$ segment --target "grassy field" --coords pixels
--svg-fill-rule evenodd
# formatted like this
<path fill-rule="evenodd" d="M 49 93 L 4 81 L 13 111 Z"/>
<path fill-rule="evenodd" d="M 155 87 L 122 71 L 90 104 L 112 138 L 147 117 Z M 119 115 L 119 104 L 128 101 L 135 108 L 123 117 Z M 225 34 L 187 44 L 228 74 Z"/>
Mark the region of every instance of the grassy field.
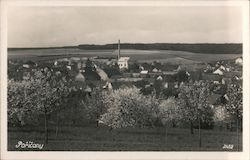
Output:
<path fill-rule="evenodd" d="M 160 50 L 141 50 L 125 49 L 121 51 L 121 56 L 130 56 L 131 60 L 135 60 L 143 62 L 146 61 L 157 61 L 173 63 L 194 63 L 214 61 L 223 60 L 234 59 L 242 55 L 240 54 L 215 54 L 195 53 L 182 51 Z M 8 52 L 8 57 L 11 59 L 19 59 L 20 57 L 25 60 L 32 60 L 36 61 L 47 60 L 51 60 L 59 58 L 70 57 L 80 57 L 103 56 L 111 56 L 116 57 L 117 53 L 115 50 L 82 50 L 75 48 L 69 48 L 63 49 L 41 49 L 19 50 L 12 50 Z"/>
<path fill-rule="evenodd" d="M 60 127 L 58 136 L 56 137 L 54 128 L 51 128 L 49 134 L 49 143 L 45 145 L 42 150 L 47 151 L 118 151 L 233 151 L 242 150 L 242 135 L 239 136 L 240 142 L 238 149 L 237 136 L 236 132 L 224 131 L 202 130 L 202 146 L 200 149 L 199 146 L 198 129 L 193 136 L 188 129 L 171 128 L 168 132 L 167 139 L 164 128 L 144 129 L 127 128 L 110 131 L 106 128 L 84 127 Z M 8 150 L 25 150 L 23 149 L 16 149 L 15 146 L 18 141 L 31 141 L 42 144 L 44 135 L 42 128 L 25 128 L 9 128 L 8 137 Z M 223 149 L 224 144 L 234 144 L 234 149 Z M 29 151 L 34 151 L 34 149 L 29 149 Z"/>

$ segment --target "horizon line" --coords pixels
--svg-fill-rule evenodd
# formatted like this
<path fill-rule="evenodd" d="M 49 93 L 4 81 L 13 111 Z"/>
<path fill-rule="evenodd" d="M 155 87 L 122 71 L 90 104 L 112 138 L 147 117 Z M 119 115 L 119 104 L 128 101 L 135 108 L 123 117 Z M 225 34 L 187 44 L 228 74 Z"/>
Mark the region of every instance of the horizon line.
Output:
<path fill-rule="evenodd" d="M 100 46 L 111 45 L 115 45 L 119 43 L 115 43 L 99 44 L 93 44 L 87 43 L 85 44 L 72 45 L 66 46 L 48 46 L 38 47 L 40 46 L 30 47 L 27 46 L 23 47 L 7 47 L 7 49 L 41 49 L 58 48 L 72 48 L 79 47 L 81 45 Z M 200 44 L 244 44 L 241 42 L 225 42 L 221 43 L 217 42 L 209 42 L 193 43 L 187 43 L 177 42 L 171 43 L 165 42 L 167 43 L 162 42 L 148 43 L 143 43 L 137 42 L 139 43 L 135 43 L 123 42 L 125 43 L 120 43 L 121 45 L 124 44 L 134 44 L 132 45 L 139 44 L 185 44 L 189 45 Z"/>

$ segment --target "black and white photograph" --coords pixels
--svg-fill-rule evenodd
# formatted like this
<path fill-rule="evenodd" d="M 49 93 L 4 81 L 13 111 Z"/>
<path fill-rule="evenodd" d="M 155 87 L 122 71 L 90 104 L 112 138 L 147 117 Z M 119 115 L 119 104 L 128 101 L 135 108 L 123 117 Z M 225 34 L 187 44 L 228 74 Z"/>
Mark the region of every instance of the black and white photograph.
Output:
<path fill-rule="evenodd" d="M 5 6 L 5 17 L 0 19 L 5 22 L 1 50 L 1 104 L 1 126 L 1 132 L 5 132 L 4 140 L 5 144 L 1 152 L 6 149 L 5 154 L 18 153 L 32 154 L 55 153 L 59 155 L 67 152 L 84 154 L 90 152 L 94 154 L 103 153 L 164 153 L 166 160 L 168 153 L 211 153 L 233 154 L 238 154 L 238 159 L 243 159 L 247 149 L 249 149 L 249 112 L 249 86 L 249 74 L 247 70 L 249 64 L 248 30 L 246 21 L 249 17 L 249 3 L 245 1 L 230 3 L 207 4 L 199 1 L 190 3 L 173 3 L 163 2 L 163 5 L 147 1 L 138 3 L 133 2 L 108 4 L 102 2 L 74 4 L 70 5 L 56 2 L 43 5 L 36 4 L 28 5 L 23 4 L 15 5 L 15 1 Z"/>

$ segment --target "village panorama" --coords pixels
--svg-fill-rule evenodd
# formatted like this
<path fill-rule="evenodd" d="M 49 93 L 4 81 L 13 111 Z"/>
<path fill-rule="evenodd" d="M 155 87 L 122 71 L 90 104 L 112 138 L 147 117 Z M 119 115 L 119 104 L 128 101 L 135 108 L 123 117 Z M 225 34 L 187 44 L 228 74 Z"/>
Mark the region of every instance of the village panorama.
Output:
<path fill-rule="evenodd" d="M 34 48 L 22 49 L 12 48 L 8 49 L 8 150 L 13 151 L 33 150 L 46 151 L 169 151 L 242 151 L 242 57 L 241 44 L 127 44 L 119 41 L 112 44 L 99 46 L 95 45 L 80 45 L 76 47 L 42 48 Z"/>

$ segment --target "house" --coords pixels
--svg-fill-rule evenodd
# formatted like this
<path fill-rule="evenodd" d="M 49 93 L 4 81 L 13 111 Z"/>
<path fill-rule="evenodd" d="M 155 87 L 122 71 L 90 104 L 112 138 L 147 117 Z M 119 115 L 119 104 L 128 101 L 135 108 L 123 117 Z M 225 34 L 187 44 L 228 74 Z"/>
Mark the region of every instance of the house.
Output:
<path fill-rule="evenodd" d="M 219 68 L 213 72 L 213 74 L 224 75 L 224 72 Z"/>
<path fill-rule="evenodd" d="M 113 88 L 111 83 L 107 81 L 107 83 L 103 86 L 103 90 L 104 89 L 112 90 Z"/>
<path fill-rule="evenodd" d="M 228 67 L 226 67 L 226 71 L 229 72 L 230 72 L 230 68 Z"/>
<path fill-rule="evenodd" d="M 222 65 L 219 67 L 220 69 L 225 71 L 227 69 Z"/>
<path fill-rule="evenodd" d="M 174 88 L 179 88 L 178 83 L 179 82 L 174 82 Z"/>
<path fill-rule="evenodd" d="M 235 61 L 235 64 L 241 65 L 242 67 L 243 61 L 242 57 L 238 57 Z"/>
<path fill-rule="evenodd" d="M 163 75 L 174 75 L 178 73 L 177 71 L 163 71 L 163 73 L 162 71 Z"/>
<path fill-rule="evenodd" d="M 139 68 L 140 70 L 144 70 L 144 67 L 140 65 Z"/>
<path fill-rule="evenodd" d="M 168 88 L 169 86 L 168 82 L 167 81 L 164 85 L 164 88 Z"/>
<path fill-rule="evenodd" d="M 54 66 L 57 66 L 58 65 L 58 61 L 56 61 L 58 60 L 54 61 Z"/>
<path fill-rule="evenodd" d="M 56 76 L 60 76 L 61 74 L 61 72 L 60 71 L 56 71 L 55 74 Z"/>
<path fill-rule="evenodd" d="M 85 92 L 90 93 L 92 92 L 92 89 L 88 84 L 84 90 Z"/>
<path fill-rule="evenodd" d="M 70 60 L 76 62 L 82 60 L 78 57 L 71 57 Z"/>
<path fill-rule="evenodd" d="M 70 70 L 72 69 L 71 66 L 66 66 L 67 69 Z"/>
<path fill-rule="evenodd" d="M 131 57 L 120 57 L 118 60 L 118 65 L 120 69 L 124 69 L 122 68 L 128 69 L 128 62 L 130 58 Z"/>
<path fill-rule="evenodd" d="M 140 75 L 140 73 L 132 73 L 132 77 L 138 78 Z"/>
<path fill-rule="evenodd" d="M 30 68 L 30 65 L 28 64 L 23 64 L 23 68 Z"/>
<path fill-rule="evenodd" d="M 181 68 L 180 64 L 176 70 L 177 71 L 181 71 L 182 70 L 182 66 Z"/>
<path fill-rule="evenodd" d="M 144 70 L 139 73 L 141 74 L 148 74 L 148 70 Z"/>
<path fill-rule="evenodd" d="M 218 81 L 213 81 L 214 84 L 220 84 L 220 82 Z"/>
<path fill-rule="evenodd" d="M 78 73 L 75 78 L 75 81 L 84 82 L 85 82 L 85 77 L 80 73 Z"/>
<path fill-rule="evenodd" d="M 163 80 L 163 77 L 162 76 L 158 76 L 156 79 L 157 80 L 161 80 L 159 81 Z"/>
<path fill-rule="evenodd" d="M 148 77 L 148 70 L 144 70 L 140 72 L 141 77 L 145 77 L 144 78 Z"/>
<path fill-rule="evenodd" d="M 158 72 L 160 71 L 156 68 L 155 68 L 151 71 L 154 72 Z"/>

